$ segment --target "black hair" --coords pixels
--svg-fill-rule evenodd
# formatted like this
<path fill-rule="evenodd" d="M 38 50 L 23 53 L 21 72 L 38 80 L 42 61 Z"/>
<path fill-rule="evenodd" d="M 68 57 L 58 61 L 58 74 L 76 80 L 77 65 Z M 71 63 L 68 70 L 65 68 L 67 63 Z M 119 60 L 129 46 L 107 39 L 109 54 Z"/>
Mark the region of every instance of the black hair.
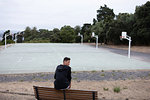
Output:
<path fill-rule="evenodd" d="M 68 57 L 66 57 L 62 60 L 65 61 L 72 60 Z"/>

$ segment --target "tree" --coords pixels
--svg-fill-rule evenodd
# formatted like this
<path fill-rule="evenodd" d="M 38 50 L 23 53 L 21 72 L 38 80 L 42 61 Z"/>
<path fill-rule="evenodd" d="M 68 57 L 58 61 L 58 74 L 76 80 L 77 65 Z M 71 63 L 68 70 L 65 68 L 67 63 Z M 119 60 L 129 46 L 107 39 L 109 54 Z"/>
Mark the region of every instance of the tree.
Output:
<path fill-rule="evenodd" d="M 32 40 L 38 38 L 39 34 L 38 33 L 40 32 L 38 32 L 36 27 L 33 27 L 31 30 L 31 34 L 32 34 L 30 39 Z"/>
<path fill-rule="evenodd" d="M 97 36 L 98 34 L 99 40 L 100 44 L 101 43 L 105 42 L 103 40 L 104 35 L 103 30 L 104 30 L 104 26 L 103 21 L 99 21 L 101 22 L 96 22 L 95 25 L 92 26 L 91 31 L 95 33 Z"/>
<path fill-rule="evenodd" d="M 107 42 L 107 43 L 112 44 L 120 44 L 121 42 L 120 43 L 120 38 L 119 38 L 121 34 L 122 30 L 122 23 L 120 21 L 116 20 L 115 20 L 111 22 L 110 25 L 109 29 L 106 34 Z"/>
<path fill-rule="evenodd" d="M 81 27 L 78 25 L 74 27 L 75 33 L 77 35 L 79 35 L 77 34 L 81 32 Z"/>
<path fill-rule="evenodd" d="M 34 27 L 31 29 L 30 27 L 26 27 L 25 31 L 24 32 L 24 38 L 25 42 L 29 42 L 31 41 L 35 42 L 33 41 L 38 42 L 42 42 L 46 40 L 47 43 L 49 41 L 50 43 L 50 37 L 52 34 L 52 32 L 51 32 L 46 29 L 39 29 L 38 31 L 36 27 Z"/>
<path fill-rule="evenodd" d="M 78 25 L 74 27 L 75 33 L 75 42 L 79 43 L 81 39 L 82 38 L 78 36 L 78 33 L 81 33 L 81 27 Z"/>
<path fill-rule="evenodd" d="M 61 42 L 60 35 L 60 30 L 58 28 L 54 28 L 52 32 L 53 33 L 50 38 L 51 43 L 52 42 L 56 42 L 57 43 Z"/>
<path fill-rule="evenodd" d="M 136 9 L 135 13 L 134 16 L 135 14 L 136 24 L 135 22 L 133 32 L 132 35 L 135 42 L 136 40 L 135 44 L 144 45 L 150 45 L 150 24 L 149 26 L 150 20 L 150 1 L 147 2 L 147 3 L 141 6 L 137 6 Z"/>
<path fill-rule="evenodd" d="M 113 11 L 113 9 L 108 8 L 107 5 L 104 5 L 104 7 L 102 6 L 99 7 L 101 8 L 97 10 L 97 21 L 99 22 L 103 22 L 103 27 L 104 25 L 103 30 L 101 30 L 102 35 L 101 35 L 100 39 L 101 37 L 101 41 L 103 41 L 106 45 L 107 43 L 107 41 L 106 34 L 109 29 L 110 24 L 114 19 L 115 15 Z"/>
<path fill-rule="evenodd" d="M 133 14 L 123 13 L 119 13 L 119 15 L 117 15 L 115 20 L 114 20 L 110 23 L 109 24 L 109 28 L 106 34 L 107 42 L 109 42 L 111 44 L 119 44 L 124 43 L 122 44 L 126 44 L 129 42 L 126 40 L 120 41 L 119 36 L 120 38 L 121 34 L 123 31 L 127 32 L 127 33 L 130 37 L 132 32 L 133 26 L 134 22 L 135 24 L 134 16 Z"/>
<path fill-rule="evenodd" d="M 31 28 L 28 26 L 27 26 L 24 32 L 24 36 L 23 34 L 24 38 L 24 41 L 30 41 L 32 36 L 30 35 L 32 35 L 31 32 Z"/>
<path fill-rule="evenodd" d="M 5 42 L 5 36 L 6 34 L 7 44 L 14 43 L 12 36 L 12 34 L 10 34 L 10 30 L 8 30 L 4 32 L 2 42 L 0 44 L 3 44 L 4 46 Z"/>
<path fill-rule="evenodd" d="M 93 20 L 93 25 L 95 25 L 97 21 L 94 17 Z"/>
<path fill-rule="evenodd" d="M 4 32 L 2 41 L 5 41 L 5 35 L 7 35 L 6 38 L 8 40 L 12 40 L 12 35 L 10 35 L 10 30 L 8 30 Z"/>
<path fill-rule="evenodd" d="M 91 29 L 92 25 L 88 23 L 84 24 L 81 30 L 81 33 L 84 37 L 84 42 L 91 42 L 92 38 L 91 40 L 91 32 L 92 34 Z"/>
<path fill-rule="evenodd" d="M 22 43 L 23 35 L 22 34 L 18 34 L 17 37 L 17 43 Z"/>
<path fill-rule="evenodd" d="M 39 29 L 38 33 L 37 31 L 36 34 L 36 38 L 39 38 L 43 40 L 45 39 L 50 40 L 50 38 L 53 33 L 50 31 L 46 29 Z"/>
<path fill-rule="evenodd" d="M 102 6 L 99 7 L 101 8 L 97 10 L 97 18 L 98 22 L 103 21 L 101 20 L 108 21 L 114 19 L 115 15 L 113 11 L 113 9 L 108 8 L 107 5 L 104 5 L 104 7 Z"/>
<path fill-rule="evenodd" d="M 74 29 L 70 26 L 65 26 L 61 28 L 60 33 L 61 42 L 64 43 L 71 43 L 75 42 L 75 33 Z"/>

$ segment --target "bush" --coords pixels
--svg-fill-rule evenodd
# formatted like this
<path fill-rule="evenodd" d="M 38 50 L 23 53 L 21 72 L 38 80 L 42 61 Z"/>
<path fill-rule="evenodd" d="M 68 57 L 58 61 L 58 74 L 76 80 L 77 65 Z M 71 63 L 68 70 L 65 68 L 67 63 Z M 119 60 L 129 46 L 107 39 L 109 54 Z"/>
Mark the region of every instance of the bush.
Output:
<path fill-rule="evenodd" d="M 120 87 L 115 87 L 114 90 L 114 92 L 119 93 L 120 91 Z"/>
<path fill-rule="evenodd" d="M 0 40 L 0 45 L 4 45 L 3 44 Z"/>
<path fill-rule="evenodd" d="M 106 75 L 104 73 L 100 75 L 104 77 Z"/>
<path fill-rule="evenodd" d="M 7 44 L 10 44 L 15 43 L 13 40 L 7 40 Z M 5 41 L 1 41 L 0 44 L 1 45 L 5 45 Z"/>
<path fill-rule="evenodd" d="M 104 91 L 108 91 L 110 89 L 108 88 L 103 88 Z"/>
<path fill-rule="evenodd" d="M 50 40 L 49 39 L 45 39 L 39 38 L 37 39 L 36 37 L 35 39 L 28 41 L 24 41 L 24 43 L 50 43 Z"/>
<path fill-rule="evenodd" d="M 10 44 L 15 43 L 13 40 L 7 40 L 7 44 Z"/>

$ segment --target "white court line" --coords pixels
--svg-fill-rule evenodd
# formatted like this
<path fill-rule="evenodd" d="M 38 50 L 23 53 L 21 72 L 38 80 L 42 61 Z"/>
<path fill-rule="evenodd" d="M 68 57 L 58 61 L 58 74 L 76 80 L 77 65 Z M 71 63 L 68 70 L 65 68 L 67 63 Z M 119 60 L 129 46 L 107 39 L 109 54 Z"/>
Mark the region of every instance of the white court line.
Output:
<path fill-rule="evenodd" d="M 20 57 L 20 59 L 18 59 L 17 63 L 21 62 L 23 59 L 23 57 Z"/>

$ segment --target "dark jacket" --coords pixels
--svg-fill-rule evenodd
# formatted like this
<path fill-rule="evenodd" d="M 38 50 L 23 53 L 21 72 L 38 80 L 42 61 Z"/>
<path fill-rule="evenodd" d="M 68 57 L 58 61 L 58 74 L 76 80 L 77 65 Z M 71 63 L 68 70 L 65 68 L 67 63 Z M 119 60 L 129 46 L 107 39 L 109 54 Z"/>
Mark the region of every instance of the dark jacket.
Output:
<path fill-rule="evenodd" d="M 71 67 L 70 67 L 66 65 L 61 65 L 57 66 L 54 77 L 55 81 L 54 82 L 54 88 L 57 89 L 63 89 L 67 88 L 70 84 L 71 80 Z"/>

